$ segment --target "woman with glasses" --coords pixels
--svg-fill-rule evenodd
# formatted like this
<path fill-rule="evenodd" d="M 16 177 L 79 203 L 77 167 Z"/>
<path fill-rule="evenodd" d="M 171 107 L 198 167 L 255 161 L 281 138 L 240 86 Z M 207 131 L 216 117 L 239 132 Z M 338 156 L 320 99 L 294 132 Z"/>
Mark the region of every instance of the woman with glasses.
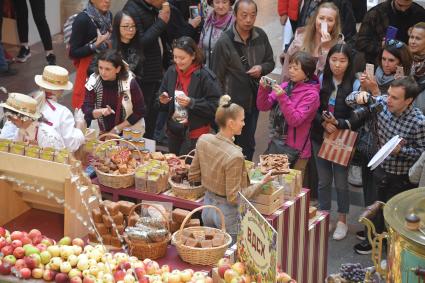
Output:
<path fill-rule="evenodd" d="M 380 60 L 375 72 L 375 76 L 369 76 L 365 71 L 360 76 L 360 81 L 362 90 L 367 91 L 375 96 L 387 93 L 387 91 L 392 81 L 398 77 L 410 74 L 412 63 L 412 56 L 406 44 L 397 40 L 391 39 L 385 43 L 379 58 Z"/>
<path fill-rule="evenodd" d="M 166 71 L 159 90 L 159 99 L 161 107 L 168 112 L 167 130 L 169 151 L 178 155 L 185 154 L 194 148 L 199 137 L 210 132 L 215 113 L 221 93 L 214 74 L 207 67 L 202 65 L 203 59 L 202 51 L 192 38 L 184 36 L 176 40 L 173 44 L 173 50 L 174 64 Z"/>
<path fill-rule="evenodd" d="M 234 17 L 232 9 L 235 0 L 208 0 L 207 3 L 214 8 L 213 9 L 206 19 L 201 34 L 200 38 L 199 45 L 202 49 L 205 55 L 205 64 L 210 67 L 210 60 L 215 44 L 220 37 L 222 33 L 230 27 L 234 21 Z"/>
<path fill-rule="evenodd" d="M 128 14 L 124 11 L 120 11 L 115 15 L 113 23 L 112 44 L 113 48 L 120 52 L 125 62 L 128 64 L 129 70 L 133 72 L 140 86 L 141 84 L 141 79 L 143 72 L 143 64 L 144 59 L 143 50 L 141 45 L 137 36 L 135 36 L 137 31 L 135 22 L 133 18 Z"/>
<path fill-rule="evenodd" d="M 420 93 L 414 102 L 414 105 L 422 110 L 423 113 L 425 113 L 425 22 L 421 22 L 412 27 L 410 32 L 409 39 L 409 48 L 413 56 L 412 73 L 420 89 Z"/>

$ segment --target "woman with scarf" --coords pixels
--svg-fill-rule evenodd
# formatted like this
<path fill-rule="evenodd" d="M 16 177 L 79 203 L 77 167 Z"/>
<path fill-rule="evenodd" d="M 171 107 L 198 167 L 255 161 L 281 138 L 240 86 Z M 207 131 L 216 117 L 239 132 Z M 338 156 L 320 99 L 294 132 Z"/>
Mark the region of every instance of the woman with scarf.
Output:
<path fill-rule="evenodd" d="M 417 107 L 425 114 L 425 22 L 421 22 L 412 27 L 410 32 L 409 41 L 409 48 L 413 56 L 412 73 L 420 89 L 420 93 L 416 99 L 415 98 L 414 105 Z"/>
<path fill-rule="evenodd" d="M 164 109 L 168 110 L 169 116 L 167 123 L 167 132 L 169 139 L 169 151 L 178 155 L 185 154 L 195 148 L 196 142 L 201 135 L 210 132 L 215 113 L 221 93 L 215 75 L 207 67 L 202 65 L 203 59 L 202 51 L 196 44 L 192 38 L 184 36 L 176 40 L 173 46 L 173 53 L 175 65 L 169 67 L 164 76 L 159 92 L 160 93 L 159 100 L 161 105 Z"/>
<path fill-rule="evenodd" d="M 212 6 L 213 8 L 212 12 L 210 13 L 205 21 L 201 34 L 199 42 L 199 47 L 203 50 L 205 57 L 205 65 L 210 67 L 210 60 L 215 44 L 220 37 L 222 33 L 230 27 L 234 21 L 234 17 L 232 9 L 235 0 L 208 0 L 208 5 Z"/>
<path fill-rule="evenodd" d="M 133 72 L 140 87 L 141 84 L 141 79 L 143 72 L 143 64 L 144 59 L 143 50 L 138 37 L 136 36 L 137 30 L 135 22 L 133 18 L 128 14 L 124 11 L 119 11 L 114 17 L 113 25 L 112 42 L 112 47 L 121 53 L 125 62 L 128 64 L 129 70 Z"/>
<path fill-rule="evenodd" d="M 99 127 L 101 132 L 110 132 L 114 134 L 120 135 L 125 128 L 141 131 L 143 136 L 144 128 L 144 122 L 145 106 L 142 92 L 133 74 L 129 72 L 120 54 L 115 50 L 105 50 L 100 53 L 98 57 L 96 70 L 90 77 L 85 85 L 86 89 L 86 94 L 84 103 L 82 107 L 88 125 L 94 119 L 98 120 Z"/>
<path fill-rule="evenodd" d="M 69 56 L 73 61 L 74 65 L 76 68 L 76 76 L 72 100 L 72 107 L 76 108 L 80 108 L 84 101 L 85 91 L 84 87 L 87 77 L 87 71 L 92 60 L 94 54 L 109 47 L 108 41 L 112 30 L 112 14 L 109 10 L 111 1 L 105 0 L 90 0 L 88 3 L 86 8 L 76 16 L 72 26 L 72 31 L 69 43 Z"/>

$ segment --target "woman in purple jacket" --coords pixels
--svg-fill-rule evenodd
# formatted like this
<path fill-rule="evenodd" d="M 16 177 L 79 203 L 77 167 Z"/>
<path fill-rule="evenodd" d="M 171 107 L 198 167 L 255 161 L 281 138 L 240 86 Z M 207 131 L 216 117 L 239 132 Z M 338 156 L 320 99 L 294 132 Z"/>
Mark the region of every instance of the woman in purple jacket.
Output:
<path fill-rule="evenodd" d="M 272 130 L 271 136 L 284 141 L 286 145 L 300 152 L 300 157 L 292 167 L 303 172 L 311 155 L 310 130 L 313 119 L 320 104 L 319 94 L 320 86 L 318 79 L 314 74 L 316 66 L 316 61 L 308 52 L 299 51 L 292 55 L 289 60 L 289 82 L 285 82 L 281 84 L 268 85 L 264 77 L 260 81 L 260 85 L 257 97 L 257 108 L 261 111 L 267 111 L 272 110 L 271 114 Z"/>

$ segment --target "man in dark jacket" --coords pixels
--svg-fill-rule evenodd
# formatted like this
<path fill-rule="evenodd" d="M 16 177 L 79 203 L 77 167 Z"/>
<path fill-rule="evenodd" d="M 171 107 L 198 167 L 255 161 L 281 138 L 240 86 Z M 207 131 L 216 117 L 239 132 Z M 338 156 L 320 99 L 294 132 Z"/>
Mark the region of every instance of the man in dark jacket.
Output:
<path fill-rule="evenodd" d="M 144 72 L 141 81 L 141 87 L 144 96 L 147 113 L 145 117 L 146 128 L 145 137 L 152 138 L 154 132 L 158 110 L 154 107 L 158 91 L 163 75 L 164 69 L 170 61 L 170 55 L 167 49 L 166 38 L 167 25 L 170 19 L 170 8 L 161 9 L 162 5 L 166 0 L 128 0 L 123 9 L 132 16 L 136 23 L 137 33 L 140 43 L 144 50 L 145 58 L 143 66 Z"/>
<path fill-rule="evenodd" d="M 367 12 L 361 25 L 356 42 L 356 49 L 364 53 L 365 55 L 366 62 L 375 64 L 381 49 L 388 26 L 392 26 L 398 29 L 396 36 L 397 39 L 406 43 L 408 42 L 408 29 L 417 23 L 425 20 L 425 9 L 411 0 L 388 0 L 379 4 Z"/>
<path fill-rule="evenodd" d="M 259 79 L 273 70 L 275 65 L 272 48 L 265 32 L 261 29 L 254 26 L 257 13 L 257 8 L 256 3 L 252 0 L 239 0 L 235 5 L 234 11 L 236 16 L 236 21 L 232 28 L 225 32 L 217 42 L 213 52 L 212 69 L 216 73 L 224 94 L 230 95 L 233 102 L 242 106 L 245 111 L 245 125 L 240 136 L 236 138 L 235 143 L 242 147 L 243 152 L 247 159 L 252 160 L 255 149 L 255 134 L 259 112 L 256 106 L 256 99 Z"/>

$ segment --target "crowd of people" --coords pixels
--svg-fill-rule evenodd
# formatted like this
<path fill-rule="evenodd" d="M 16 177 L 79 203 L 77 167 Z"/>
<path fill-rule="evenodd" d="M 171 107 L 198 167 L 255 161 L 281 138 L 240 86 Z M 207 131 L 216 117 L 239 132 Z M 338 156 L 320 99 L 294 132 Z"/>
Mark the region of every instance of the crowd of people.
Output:
<path fill-rule="evenodd" d="M 354 11 L 350 0 L 327 0 L 317 1 L 279 0 L 276 12 L 282 25 L 291 24 L 295 35 L 280 56 L 282 67 L 281 77 L 276 82 L 269 75 L 275 67 L 274 55 L 267 33 L 255 24 L 259 6 L 252 0 L 175 0 L 128 0 L 121 11 L 114 16 L 110 10 L 111 0 L 90 0 L 86 8 L 73 19 L 67 54 L 73 61 L 77 75 L 73 86 L 68 80 L 68 71 L 58 66 L 49 66 L 35 80 L 41 91 L 33 98 L 11 93 L 4 106 L 8 120 L 1 133 L 2 138 L 32 141 L 37 140 L 37 132 L 47 127 L 57 147 L 75 151 L 84 141 L 82 130 L 94 120 L 98 122 L 100 131 L 120 135 L 126 127 L 144 131 L 144 137 L 167 145 L 170 152 L 181 156 L 195 149 L 195 155 L 188 178 L 201 181 L 207 190 L 205 202 L 219 206 L 225 215 L 227 229 L 234 237 L 237 191 L 250 196 L 257 193 L 261 185 L 273 179 L 269 173 L 259 185 L 249 186 L 244 160 L 252 160 L 256 149 L 255 132 L 260 111 L 270 111 L 270 134 L 266 153 L 287 153 L 293 167 L 303 172 L 305 184 L 317 193 L 319 209 L 331 211 L 333 183 L 336 189 L 338 217 L 333 234 L 335 240 L 343 240 L 348 233 L 347 217 L 350 205 L 348 179 L 349 167 L 319 157 L 318 153 L 326 137 L 342 130 L 358 131 L 356 164 L 361 166 L 365 206 L 377 200 L 386 201 L 396 194 L 424 183 L 425 139 L 425 9 L 411 0 L 386 0 L 365 12 L 366 1 L 351 1 L 365 4 Z M 372 171 L 366 166 L 374 154 L 396 134 L 403 139 L 382 165 Z M 67 108 L 57 103 L 57 96 L 72 88 L 72 106 L 76 111 L 75 119 Z M 42 36 L 48 63 L 54 65 L 51 38 Z M 205 209 L 202 216 L 205 223 L 212 226 L 219 224 L 213 212 Z M 20 37 L 22 46 L 18 57 L 28 59 L 29 51 L 25 36 Z M 371 251 L 370 245 L 364 241 L 354 247 L 358 253 L 365 254 Z M 2 58 L 0 44 L 0 74 L 10 74 L 11 70 Z M 358 231 L 358 238 L 365 239 L 364 231 Z M 33 106 L 20 110 L 20 103 Z M 41 20 L 37 25 L 40 29 L 45 23 Z M 356 22 L 362 22 L 357 32 Z"/>

